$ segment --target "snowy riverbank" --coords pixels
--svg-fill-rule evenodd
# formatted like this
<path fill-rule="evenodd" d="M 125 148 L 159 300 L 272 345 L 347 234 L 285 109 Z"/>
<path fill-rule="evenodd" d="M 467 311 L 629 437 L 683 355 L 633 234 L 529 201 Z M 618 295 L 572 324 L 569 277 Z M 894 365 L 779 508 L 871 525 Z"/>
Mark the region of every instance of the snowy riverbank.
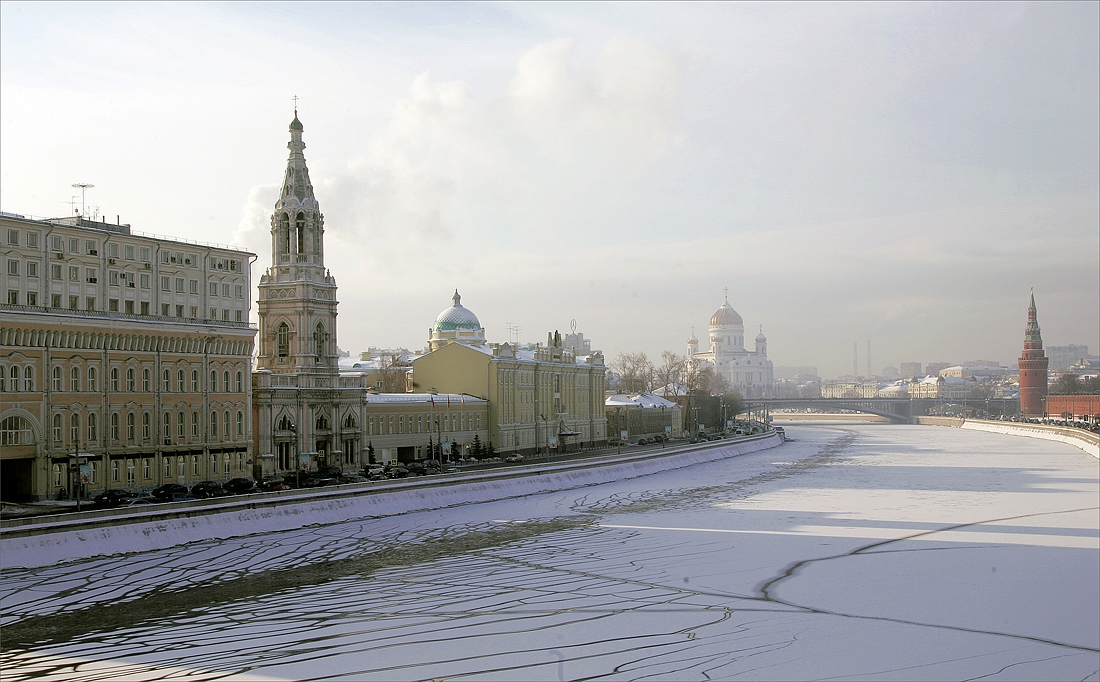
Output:
<path fill-rule="evenodd" d="M 367 518 L 374 518 L 533 495 L 623 480 L 772 448 L 783 443 L 775 432 L 757 437 L 673 450 L 579 460 L 558 464 L 532 463 L 525 466 L 466 475 L 448 479 L 418 480 L 262 495 L 168 505 L 148 512 L 128 513 L 116 512 L 90 518 L 27 519 L 25 525 L 6 524 L 0 540 L 0 568 L 44 566 L 97 556 L 160 549 L 215 538 L 227 538 Z"/>

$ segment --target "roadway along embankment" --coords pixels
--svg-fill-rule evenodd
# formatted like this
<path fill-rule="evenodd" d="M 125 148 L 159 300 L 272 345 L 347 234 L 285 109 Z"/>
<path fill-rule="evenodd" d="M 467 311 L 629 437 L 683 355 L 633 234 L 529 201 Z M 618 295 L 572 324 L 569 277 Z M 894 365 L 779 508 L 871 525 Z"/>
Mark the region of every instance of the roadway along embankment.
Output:
<path fill-rule="evenodd" d="M 784 441 L 772 431 L 762 435 L 689 446 L 679 446 L 637 454 L 610 455 L 552 463 L 536 462 L 487 471 L 441 475 L 401 481 L 354 484 L 302 491 L 298 490 L 158 505 L 147 511 L 105 510 L 60 516 L 0 520 L 0 568 L 34 567 L 96 556 L 153 550 L 217 538 L 227 538 L 360 519 L 381 517 L 571 489 L 632 478 L 776 447 Z"/>
<path fill-rule="evenodd" d="M 945 417 L 915 417 L 915 422 L 924 425 L 943 426 L 1036 438 L 1067 443 L 1079 448 L 1100 460 L 1100 435 L 1077 428 L 1019 422 L 1011 422 Z"/>

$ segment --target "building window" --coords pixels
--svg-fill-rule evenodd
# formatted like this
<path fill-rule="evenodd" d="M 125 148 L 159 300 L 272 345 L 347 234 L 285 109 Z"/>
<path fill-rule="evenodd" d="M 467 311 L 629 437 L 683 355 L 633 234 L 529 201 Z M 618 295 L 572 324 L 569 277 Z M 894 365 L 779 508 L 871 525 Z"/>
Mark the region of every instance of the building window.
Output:
<path fill-rule="evenodd" d="M 52 468 L 53 474 L 53 483 L 54 487 L 61 487 L 63 482 L 62 476 L 63 476 L 62 470 L 62 466 L 58 464 L 54 464 Z"/>
<path fill-rule="evenodd" d="M 151 477 L 151 462 L 149 458 L 142 458 L 142 478 L 145 480 L 149 480 Z"/>
<path fill-rule="evenodd" d="M 76 414 L 72 414 L 70 417 L 70 442 L 75 447 L 79 447 L 80 439 L 80 417 Z"/>
<path fill-rule="evenodd" d="M 223 390 L 227 393 L 231 391 L 230 372 L 226 370 L 223 374 Z"/>
<path fill-rule="evenodd" d="M 197 455 L 192 455 L 192 476 L 198 477 L 200 471 L 200 457 Z"/>
<path fill-rule="evenodd" d="M 186 428 L 185 415 L 182 411 L 178 413 L 177 430 L 177 436 L 180 442 L 185 442 L 185 430 Z"/>
<path fill-rule="evenodd" d="M 133 368 L 127 368 L 126 373 L 126 387 L 128 392 L 133 392 L 135 388 L 135 372 Z M 116 388 L 117 391 L 117 385 Z"/>
<path fill-rule="evenodd" d="M 112 482 L 120 482 L 120 462 L 117 460 L 111 462 L 112 468 Z"/>
<path fill-rule="evenodd" d="M 126 260 L 131 260 L 131 261 L 135 259 L 135 250 L 133 245 L 125 245 L 123 253 Z"/>
<path fill-rule="evenodd" d="M 55 414 L 53 421 L 53 440 L 56 442 L 61 442 L 62 438 L 62 432 L 63 422 L 61 414 Z"/>
<path fill-rule="evenodd" d="M 37 306 L 37 292 L 27 292 L 26 297 L 26 305 L 31 306 Z"/>
<path fill-rule="evenodd" d="M 229 411 L 224 411 L 223 427 L 224 431 L 223 432 L 224 437 L 228 440 L 231 434 L 231 417 Z"/>
<path fill-rule="evenodd" d="M 212 370 L 210 374 L 210 381 L 209 390 L 212 392 L 217 392 L 217 371 Z"/>
<path fill-rule="evenodd" d="M 227 475 L 231 473 L 231 461 L 229 452 L 223 455 L 223 474 Z"/>
<path fill-rule="evenodd" d="M 28 231 L 26 235 L 26 241 L 27 247 L 32 248 L 37 248 L 38 236 L 38 232 Z"/>
<path fill-rule="evenodd" d="M 9 305 L 18 305 L 19 299 L 19 290 L 8 290 L 8 296 L 7 301 Z"/>
<path fill-rule="evenodd" d="M 95 367 L 89 367 L 87 372 L 88 376 L 88 390 L 92 392 L 97 391 L 97 372 Z"/>
<path fill-rule="evenodd" d="M 126 459 L 127 481 L 127 486 L 133 486 L 135 482 L 135 468 L 134 461 L 130 459 Z"/>
<path fill-rule="evenodd" d="M 218 419 L 216 411 L 212 411 L 210 415 L 210 440 L 216 440 L 218 432 L 217 427 L 217 421 Z"/>
<path fill-rule="evenodd" d="M 278 324 L 276 336 L 276 353 L 278 357 L 287 357 L 289 354 L 289 327 L 285 322 Z"/>
<path fill-rule="evenodd" d="M 185 466 L 185 458 L 182 456 L 177 456 L 177 465 L 178 477 L 182 480 L 185 476 L 186 471 Z"/>
<path fill-rule="evenodd" d="M 189 292 L 192 294 L 199 294 L 198 287 L 198 280 L 191 279 L 193 280 L 189 280 Z"/>
<path fill-rule="evenodd" d="M 75 367 L 72 367 L 70 373 L 70 390 L 76 392 L 80 391 L 80 377 L 79 368 Z"/>
<path fill-rule="evenodd" d="M 191 389 L 193 393 L 199 393 L 199 387 L 198 370 L 193 369 L 191 373 Z"/>
<path fill-rule="evenodd" d="M 52 371 L 52 387 L 54 391 L 59 392 L 62 390 L 62 384 L 61 371 L 60 367 L 54 367 Z"/>
<path fill-rule="evenodd" d="M 181 393 L 185 391 L 185 373 L 183 369 L 179 369 L 177 372 L 177 390 Z"/>
<path fill-rule="evenodd" d="M 163 392 L 170 392 L 170 387 L 171 381 L 170 370 L 164 368 L 163 373 Z"/>
<path fill-rule="evenodd" d="M 142 387 L 143 392 L 150 392 L 151 374 L 150 369 L 146 368 L 142 371 L 143 381 Z"/>
<path fill-rule="evenodd" d="M 140 288 L 145 289 L 151 289 L 151 282 L 150 275 L 146 274 L 141 274 L 139 280 L 140 284 Z"/>
<path fill-rule="evenodd" d="M 14 229 L 9 229 L 7 235 L 8 233 L 8 245 L 13 246 L 19 246 L 19 231 Z"/>
<path fill-rule="evenodd" d="M 184 288 L 185 280 L 182 278 L 175 278 L 175 291 L 178 293 L 184 293 L 185 289 Z"/>
<path fill-rule="evenodd" d="M 89 444 L 95 444 L 97 440 L 97 424 L 96 415 L 93 413 L 89 414 L 87 427 Z"/>
<path fill-rule="evenodd" d="M 12 392 L 19 392 L 19 370 L 17 366 L 12 366 L 9 371 L 10 375 L 10 382 L 6 380 L 4 372 L 2 368 L 0 368 L 0 390 L 4 390 L 6 384 Z"/>
<path fill-rule="evenodd" d="M 142 438 L 143 442 L 149 442 L 151 437 L 151 416 L 148 412 L 142 413 Z"/>
<path fill-rule="evenodd" d="M 236 418 L 236 435 L 239 437 L 243 436 L 243 426 L 244 428 L 243 411 L 237 411 Z"/>
<path fill-rule="evenodd" d="M 237 370 L 236 377 L 236 392 L 240 393 L 244 392 L 243 372 Z"/>
<path fill-rule="evenodd" d="M 24 391 L 35 391 L 34 372 L 33 367 L 27 365 L 24 369 Z"/>
<path fill-rule="evenodd" d="M 110 417 L 110 437 L 113 443 L 119 441 L 119 417 L 118 413 L 112 413 Z"/>
<path fill-rule="evenodd" d="M 19 272 L 19 260 L 13 259 L 9 259 L 7 262 L 7 274 L 10 276 L 18 276 Z"/>
<path fill-rule="evenodd" d="M 131 412 L 126 415 L 126 440 L 131 443 L 135 441 L 135 414 Z"/>
<path fill-rule="evenodd" d="M 163 461 L 164 467 L 164 478 L 171 478 L 171 461 L 169 457 L 165 457 Z"/>
<path fill-rule="evenodd" d="M 163 419 L 162 438 L 165 445 L 171 444 L 171 432 L 170 413 L 166 412 L 163 415 Z"/>
<path fill-rule="evenodd" d="M 196 440 L 199 436 L 199 412 L 192 412 L 191 419 L 191 437 Z"/>

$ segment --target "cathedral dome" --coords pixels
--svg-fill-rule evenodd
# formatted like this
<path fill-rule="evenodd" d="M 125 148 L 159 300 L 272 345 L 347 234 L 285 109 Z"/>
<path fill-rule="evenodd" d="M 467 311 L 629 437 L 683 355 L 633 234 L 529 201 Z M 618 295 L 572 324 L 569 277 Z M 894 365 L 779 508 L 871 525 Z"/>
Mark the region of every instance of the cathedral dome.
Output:
<path fill-rule="evenodd" d="M 714 314 L 710 320 L 711 327 L 720 326 L 743 325 L 743 318 L 729 305 L 727 299 L 723 304 Z"/>
<path fill-rule="evenodd" d="M 294 118 L 290 124 L 289 129 L 292 130 L 303 131 L 305 126 L 301 123 L 298 118 L 295 110 L 295 114 Z"/>
<path fill-rule="evenodd" d="M 767 339 L 763 333 L 762 332 L 762 328 L 761 330 L 758 334 L 755 340 L 757 344 L 758 343 L 766 343 Z"/>
<path fill-rule="evenodd" d="M 456 289 L 453 299 L 453 305 L 440 313 L 436 319 L 433 328 L 437 331 L 465 330 L 478 331 L 482 328 L 476 314 L 460 305 L 461 298 Z"/>

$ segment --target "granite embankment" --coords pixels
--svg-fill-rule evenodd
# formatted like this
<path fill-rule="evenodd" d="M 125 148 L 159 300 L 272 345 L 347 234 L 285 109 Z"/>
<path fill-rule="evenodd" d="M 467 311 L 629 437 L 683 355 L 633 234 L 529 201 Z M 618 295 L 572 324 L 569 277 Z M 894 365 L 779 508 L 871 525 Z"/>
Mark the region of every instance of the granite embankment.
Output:
<path fill-rule="evenodd" d="M 761 435 L 627 455 L 607 455 L 558 463 L 532 463 L 498 469 L 387 482 L 353 484 L 303 491 L 288 491 L 158 505 L 148 511 L 104 510 L 58 516 L 3 520 L 0 524 L 0 567 L 34 567 L 96 556 L 145 551 L 203 540 L 249 535 L 363 518 L 373 518 L 571 489 L 632 478 L 776 447 L 784 440 L 772 431 Z"/>
<path fill-rule="evenodd" d="M 1100 435 L 1095 433 L 1076 428 L 1017 422 L 995 421 L 946 417 L 916 417 L 915 422 L 924 425 L 943 426 L 1036 438 L 1067 443 L 1079 448 L 1100 460 Z"/>

